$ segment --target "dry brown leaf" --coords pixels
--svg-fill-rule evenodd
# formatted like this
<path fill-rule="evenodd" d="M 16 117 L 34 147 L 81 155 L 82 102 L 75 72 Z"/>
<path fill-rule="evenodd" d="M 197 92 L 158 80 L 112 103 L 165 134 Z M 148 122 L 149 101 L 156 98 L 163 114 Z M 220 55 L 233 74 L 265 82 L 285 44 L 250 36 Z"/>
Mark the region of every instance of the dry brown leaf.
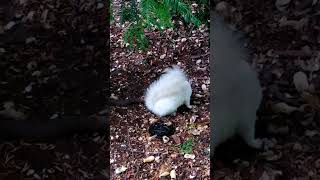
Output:
<path fill-rule="evenodd" d="M 269 171 L 264 171 L 262 175 L 259 179 L 260 180 L 276 180 L 278 176 L 282 175 L 282 172 L 277 170 L 267 170 Z"/>
<path fill-rule="evenodd" d="M 285 17 L 282 17 L 279 21 L 279 26 L 282 27 L 288 26 L 293 28 L 297 30 L 300 30 L 308 24 L 309 19 L 307 18 L 301 18 L 299 21 L 295 20 L 289 20 Z"/>
<path fill-rule="evenodd" d="M 293 82 L 297 91 L 302 92 L 308 90 L 309 86 L 309 84 L 307 76 L 304 72 L 298 71 L 300 72 L 296 72 L 293 77 Z"/>
<path fill-rule="evenodd" d="M 273 105 L 272 109 L 277 113 L 284 113 L 289 114 L 293 112 L 293 111 L 300 110 L 296 107 L 290 106 L 283 102 L 279 103 L 278 103 L 274 105 Z"/>
<path fill-rule="evenodd" d="M 292 0 L 276 0 L 275 4 L 278 10 L 281 11 L 285 11 L 288 7 L 291 1 Z"/>
<path fill-rule="evenodd" d="M 317 96 L 307 92 L 303 92 L 301 96 L 302 96 L 302 99 L 312 107 L 316 109 L 320 109 L 320 98 Z"/>

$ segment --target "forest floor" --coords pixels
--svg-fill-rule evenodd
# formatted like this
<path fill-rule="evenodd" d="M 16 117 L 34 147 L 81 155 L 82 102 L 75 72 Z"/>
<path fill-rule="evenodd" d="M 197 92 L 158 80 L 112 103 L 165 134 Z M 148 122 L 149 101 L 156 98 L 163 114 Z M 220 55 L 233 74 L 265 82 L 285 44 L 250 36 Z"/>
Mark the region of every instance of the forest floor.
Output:
<path fill-rule="evenodd" d="M 250 61 L 259 74 L 259 78 L 264 90 L 264 98 L 258 113 L 257 130 L 257 136 L 269 139 L 269 151 L 253 153 L 239 147 L 237 141 L 226 143 L 225 147 L 221 147 L 221 152 L 213 163 L 215 180 L 224 179 L 241 180 L 239 179 L 266 180 L 280 179 L 285 180 L 320 179 L 320 148 L 319 144 L 320 136 L 320 125 L 319 112 L 320 98 L 319 94 L 320 82 L 319 70 L 320 66 L 320 20 L 319 15 L 320 5 L 319 1 L 300 1 L 296 0 L 288 1 L 264 1 L 244 0 L 239 4 L 232 1 L 221 1 L 216 7 L 223 12 L 228 12 L 228 9 L 232 9 L 232 13 L 228 13 L 230 21 L 249 37 L 249 48 L 252 49 L 253 57 Z M 286 12 L 281 10 L 286 7 Z M 280 6 L 281 2 L 285 5 Z"/>
<path fill-rule="evenodd" d="M 62 1 L 58 0 L 46 1 L 35 0 L 31 1 L 16 1 L 6 0 L 0 2 L 0 92 L 1 112 L 5 110 L 3 105 L 13 103 L 17 115 L 24 113 L 27 117 L 26 121 L 30 121 L 30 132 L 34 131 L 32 127 L 33 120 L 42 121 L 53 121 L 66 114 L 92 114 L 103 109 L 106 102 L 103 94 L 106 87 L 105 78 L 101 79 L 94 78 L 106 72 L 104 64 L 106 59 L 105 44 L 107 36 L 105 32 L 106 27 L 105 18 L 106 14 L 102 10 L 105 6 L 102 1 Z M 106 159 L 109 146 L 104 135 L 95 134 L 75 135 L 71 137 L 40 141 L 33 139 L 24 139 L 1 142 L 0 147 L 0 179 L 104 179 L 109 178 Z M 4 118 L 1 113 L 1 121 Z"/>
<path fill-rule="evenodd" d="M 164 69 L 173 65 L 178 65 L 184 70 L 190 79 L 193 92 L 191 103 L 193 107 L 190 111 L 182 109 L 178 111 L 176 116 L 171 116 L 160 118 L 153 114 L 142 104 L 125 107 L 114 107 L 111 110 L 110 123 L 110 147 L 111 179 L 159 179 L 160 174 L 174 170 L 178 179 L 210 179 L 210 171 L 209 147 L 210 139 L 209 109 L 209 87 L 210 83 L 209 62 L 209 31 L 207 26 L 203 26 L 199 28 L 178 26 L 175 30 L 166 30 L 161 33 L 157 31 L 149 31 L 146 33 L 150 43 L 147 52 L 127 48 L 122 38 L 124 29 L 119 23 L 119 17 L 115 15 L 115 20 L 111 26 L 111 60 L 110 64 L 111 68 L 111 86 L 110 90 L 113 98 L 123 99 L 138 98 L 142 98 L 148 86 L 159 77 Z M 150 125 L 155 122 L 170 122 L 174 125 L 176 130 L 174 135 L 170 136 L 168 142 L 164 142 L 162 139 L 152 138 L 148 131 Z M 184 153 L 176 146 L 183 144 L 189 140 L 193 141 L 192 150 L 189 156 L 184 157 Z M 142 160 L 150 156 L 154 156 L 155 160 L 151 162 L 144 162 Z M 119 8 L 119 4 L 115 1 L 113 7 L 116 13 Z M 120 173 L 115 173 L 115 171 L 121 169 L 126 171 Z"/>

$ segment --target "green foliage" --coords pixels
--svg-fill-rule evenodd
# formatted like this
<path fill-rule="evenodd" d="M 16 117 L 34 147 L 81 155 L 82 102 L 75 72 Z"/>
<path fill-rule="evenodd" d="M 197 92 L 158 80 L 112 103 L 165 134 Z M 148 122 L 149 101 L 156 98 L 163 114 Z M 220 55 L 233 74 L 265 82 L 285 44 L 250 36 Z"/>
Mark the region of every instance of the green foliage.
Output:
<path fill-rule="evenodd" d="M 154 27 L 161 30 L 166 27 L 170 27 L 172 26 L 170 10 L 164 3 L 160 3 L 156 0 L 142 0 L 140 4 L 140 8 L 141 20 L 145 22 L 144 23 L 143 25 L 147 28 Z"/>
<path fill-rule="evenodd" d="M 120 19 L 120 23 L 122 24 L 128 21 L 129 22 L 137 22 L 138 20 L 137 13 L 138 9 L 137 8 L 137 4 L 136 0 L 129 0 L 128 2 L 124 0 L 121 1 Z"/>
<path fill-rule="evenodd" d="M 145 50 L 148 46 L 148 41 L 144 33 L 144 29 L 142 25 L 141 27 L 141 22 L 137 22 L 140 24 L 131 24 L 125 32 L 124 35 L 124 41 L 129 44 L 129 47 L 131 48 L 135 47 L 134 46 L 135 43 L 140 49 Z"/>
<path fill-rule="evenodd" d="M 125 43 L 128 43 L 130 48 L 136 47 L 140 49 L 146 50 L 148 46 L 148 40 L 145 34 L 145 29 L 154 28 L 161 31 L 167 28 L 173 27 L 173 17 L 175 16 L 180 17 L 186 22 L 184 23 L 193 24 L 197 27 L 203 23 L 194 15 L 193 15 L 189 4 L 182 2 L 187 0 L 128 0 L 121 0 L 120 15 L 120 23 L 125 24 L 127 21 L 129 25 L 124 34 Z M 201 1 L 210 2 L 207 0 L 199 0 Z"/>
<path fill-rule="evenodd" d="M 196 17 L 193 15 L 189 7 L 190 5 L 187 4 L 181 1 L 177 0 L 164 0 L 165 4 L 169 7 L 167 8 L 171 8 L 173 12 L 174 13 L 182 17 L 186 23 L 192 23 L 196 25 L 197 27 L 201 25 L 201 21 Z"/>
<path fill-rule="evenodd" d="M 188 139 L 188 140 L 183 143 L 184 144 L 178 145 L 178 146 L 181 152 L 185 154 L 192 154 L 193 141 L 192 139 Z"/>
<path fill-rule="evenodd" d="M 206 22 L 207 25 L 209 18 L 210 20 L 210 1 L 206 0 L 198 0 L 199 10 L 196 14 L 196 15 L 200 20 L 201 21 Z"/>

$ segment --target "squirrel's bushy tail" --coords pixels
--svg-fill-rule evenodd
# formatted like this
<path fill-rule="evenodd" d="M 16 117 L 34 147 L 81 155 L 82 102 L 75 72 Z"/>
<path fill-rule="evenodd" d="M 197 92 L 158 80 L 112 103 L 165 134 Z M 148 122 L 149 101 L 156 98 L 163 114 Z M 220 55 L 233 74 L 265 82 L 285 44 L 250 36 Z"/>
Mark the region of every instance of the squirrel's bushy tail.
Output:
<path fill-rule="evenodd" d="M 213 62 L 214 63 L 219 63 L 219 61 L 230 61 L 245 60 L 249 57 L 247 57 L 248 52 L 247 48 L 244 47 L 243 41 L 239 41 L 242 37 L 242 36 L 239 32 L 235 33 L 223 22 L 223 18 L 221 17 L 216 13 L 212 11 L 210 13 L 211 19 L 214 22 L 211 22 L 210 29 L 211 30 L 210 34 L 210 38 L 213 38 L 212 44 L 210 44 L 210 52 L 212 52 Z"/>

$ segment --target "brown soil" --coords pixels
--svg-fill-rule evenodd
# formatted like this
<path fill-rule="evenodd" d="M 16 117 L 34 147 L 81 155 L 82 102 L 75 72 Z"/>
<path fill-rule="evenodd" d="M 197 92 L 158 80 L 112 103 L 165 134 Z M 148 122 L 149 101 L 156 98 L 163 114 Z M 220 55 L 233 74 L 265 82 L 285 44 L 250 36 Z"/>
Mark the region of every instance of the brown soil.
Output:
<path fill-rule="evenodd" d="M 161 172 L 165 170 L 169 171 L 175 168 L 178 179 L 187 179 L 191 178 L 200 179 L 209 179 L 210 171 L 210 163 L 208 151 L 210 139 L 209 136 L 210 129 L 209 120 L 209 93 L 208 89 L 210 84 L 209 73 L 209 43 L 208 38 L 209 32 L 207 27 L 196 28 L 191 26 L 187 29 L 181 26 L 173 31 L 167 30 L 161 33 L 157 31 L 148 31 L 146 34 L 150 41 L 148 52 L 144 52 L 136 50 L 131 50 L 125 47 L 122 37 L 124 29 L 120 27 L 117 19 L 111 26 L 111 93 L 116 97 L 120 99 L 133 98 L 139 98 L 143 96 L 148 85 L 156 79 L 166 67 L 177 64 L 184 70 L 192 81 L 192 110 L 187 110 L 181 109 L 176 116 L 172 116 L 160 118 L 149 112 L 143 104 L 121 108 L 116 107 L 111 109 L 111 119 L 110 123 L 111 145 L 110 157 L 111 163 L 111 177 L 114 179 L 158 179 Z M 165 143 L 160 139 L 150 139 L 150 135 L 148 129 L 152 121 L 172 122 L 176 128 L 175 134 L 169 138 L 169 142 Z M 195 155 L 195 159 L 186 159 L 179 149 L 175 146 L 184 142 L 189 138 L 193 138 L 193 148 L 191 153 Z M 152 155 L 160 160 L 149 163 L 144 163 L 143 159 Z M 122 166 L 128 169 L 121 174 L 115 174 L 115 170 Z M 194 135 L 197 130 L 203 128 L 199 135 Z M 117 0 L 113 8 L 117 10 L 118 7 Z"/>

